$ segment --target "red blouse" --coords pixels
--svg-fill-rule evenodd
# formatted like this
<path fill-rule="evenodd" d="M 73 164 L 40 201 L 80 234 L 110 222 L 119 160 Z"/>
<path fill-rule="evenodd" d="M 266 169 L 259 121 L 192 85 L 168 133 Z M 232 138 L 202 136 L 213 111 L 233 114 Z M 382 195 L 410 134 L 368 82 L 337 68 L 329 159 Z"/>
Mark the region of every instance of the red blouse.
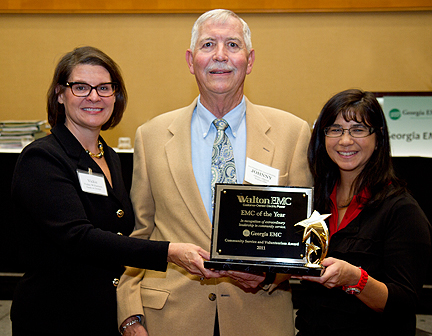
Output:
<path fill-rule="evenodd" d="M 342 229 L 346 227 L 352 220 L 356 218 L 363 208 L 363 204 L 366 200 L 370 198 L 370 193 L 367 189 L 363 189 L 360 193 L 354 196 L 349 205 L 347 209 L 341 222 L 338 228 L 338 214 L 336 197 L 337 193 L 337 184 L 336 184 L 330 196 L 330 198 L 333 204 L 332 211 L 332 216 L 329 217 L 329 225 L 330 239 L 333 234 Z"/>

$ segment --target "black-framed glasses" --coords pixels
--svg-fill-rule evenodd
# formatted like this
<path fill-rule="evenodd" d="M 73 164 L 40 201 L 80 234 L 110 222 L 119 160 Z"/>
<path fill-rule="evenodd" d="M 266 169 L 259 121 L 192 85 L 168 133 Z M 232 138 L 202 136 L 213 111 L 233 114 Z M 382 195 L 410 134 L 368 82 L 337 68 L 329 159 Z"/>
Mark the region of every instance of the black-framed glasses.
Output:
<path fill-rule="evenodd" d="M 112 82 L 102 83 L 96 86 L 91 86 L 90 84 L 79 82 L 66 82 L 65 86 L 70 88 L 73 95 L 80 97 L 86 97 L 90 95 L 93 89 L 96 90 L 97 94 L 101 97 L 110 97 L 115 93 L 117 85 Z"/>
<path fill-rule="evenodd" d="M 340 137 L 343 135 L 345 131 L 348 131 L 349 135 L 354 138 L 361 138 L 366 137 L 374 133 L 375 132 L 374 128 L 368 126 L 362 125 L 357 125 L 352 127 L 348 129 L 345 129 L 340 126 L 336 125 L 335 125 L 324 128 L 324 132 L 327 137 L 334 138 Z"/>

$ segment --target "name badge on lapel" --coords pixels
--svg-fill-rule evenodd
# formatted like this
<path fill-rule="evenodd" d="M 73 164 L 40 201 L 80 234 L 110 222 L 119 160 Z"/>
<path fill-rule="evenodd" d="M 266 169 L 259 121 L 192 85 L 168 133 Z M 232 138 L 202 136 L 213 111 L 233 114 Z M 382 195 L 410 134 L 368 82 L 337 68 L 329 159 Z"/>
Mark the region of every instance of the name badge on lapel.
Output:
<path fill-rule="evenodd" d="M 256 185 L 278 185 L 279 181 L 279 169 L 274 168 L 261 163 L 249 158 L 246 159 L 245 180 L 247 182 Z"/>
<path fill-rule="evenodd" d="M 85 192 L 104 196 L 108 196 L 108 194 L 104 177 L 102 174 L 95 173 L 94 174 L 90 168 L 88 172 L 81 170 L 77 169 L 77 172 L 81 188 Z"/>

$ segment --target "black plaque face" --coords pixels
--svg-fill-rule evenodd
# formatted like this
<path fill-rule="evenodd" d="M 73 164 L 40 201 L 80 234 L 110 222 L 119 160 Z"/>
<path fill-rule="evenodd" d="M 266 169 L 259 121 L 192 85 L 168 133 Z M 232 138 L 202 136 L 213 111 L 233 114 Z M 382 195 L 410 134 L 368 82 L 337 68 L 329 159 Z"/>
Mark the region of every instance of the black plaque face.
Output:
<path fill-rule="evenodd" d="M 321 269 L 312 269 L 305 267 L 306 261 L 305 255 L 307 246 L 302 242 L 303 234 L 303 228 L 293 225 L 311 216 L 312 209 L 312 188 L 283 187 L 268 187 L 247 185 L 217 184 L 216 188 L 211 253 L 211 260 L 205 263 L 206 268 L 221 269 L 229 269 L 247 271 L 267 271 L 283 273 L 319 275 Z"/>

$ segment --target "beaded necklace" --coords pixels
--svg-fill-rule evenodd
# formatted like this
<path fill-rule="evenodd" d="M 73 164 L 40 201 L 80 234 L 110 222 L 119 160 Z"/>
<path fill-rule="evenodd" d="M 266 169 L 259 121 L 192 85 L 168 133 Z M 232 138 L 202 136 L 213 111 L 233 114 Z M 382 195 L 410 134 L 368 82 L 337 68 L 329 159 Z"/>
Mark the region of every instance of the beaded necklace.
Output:
<path fill-rule="evenodd" d="M 96 154 L 93 153 L 88 150 L 85 150 L 86 152 L 90 157 L 99 159 L 103 157 L 104 155 L 103 145 L 100 140 L 99 142 L 98 140 L 98 148 L 100 152 Z"/>

